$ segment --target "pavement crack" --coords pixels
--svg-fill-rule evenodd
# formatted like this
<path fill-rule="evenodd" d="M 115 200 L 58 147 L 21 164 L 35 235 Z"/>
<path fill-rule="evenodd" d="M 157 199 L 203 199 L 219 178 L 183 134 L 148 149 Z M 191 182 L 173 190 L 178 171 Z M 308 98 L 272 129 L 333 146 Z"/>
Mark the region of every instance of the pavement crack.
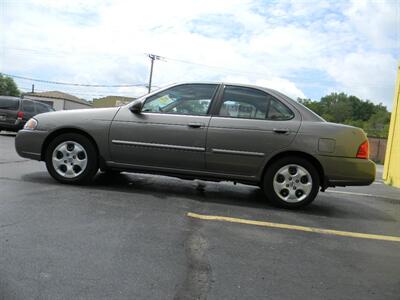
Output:
<path fill-rule="evenodd" d="M 15 225 L 21 222 L 12 222 L 14 223 L 4 224 L 0 224 L 0 229 L 2 229 L 2 228 L 10 226 Z"/>
<path fill-rule="evenodd" d="M 207 299 L 208 292 L 210 288 L 211 267 L 208 260 L 207 254 L 208 246 L 208 242 L 202 235 L 197 221 L 193 220 L 192 219 L 191 224 L 192 229 L 185 243 L 185 248 L 187 263 L 187 268 L 185 280 L 175 296 L 174 299 Z"/>

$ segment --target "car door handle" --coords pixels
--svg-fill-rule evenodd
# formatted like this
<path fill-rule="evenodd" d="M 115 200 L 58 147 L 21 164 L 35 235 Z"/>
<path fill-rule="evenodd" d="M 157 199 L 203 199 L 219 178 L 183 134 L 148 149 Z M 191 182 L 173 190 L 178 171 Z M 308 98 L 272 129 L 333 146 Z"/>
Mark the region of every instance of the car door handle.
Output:
<path fill-rule="evenodd" d="M 204 126 L 204 125 L 203 123 L 191 122 L 192 123 L 188 123 L 187 125 L 192 128 L 200 128 Z"/>
<path fill-rule="evenodd" d="M 274 128 L 273 131 L 278 134 L 287 134 L 289 131 L 289 129 L 287 128 Z"/>

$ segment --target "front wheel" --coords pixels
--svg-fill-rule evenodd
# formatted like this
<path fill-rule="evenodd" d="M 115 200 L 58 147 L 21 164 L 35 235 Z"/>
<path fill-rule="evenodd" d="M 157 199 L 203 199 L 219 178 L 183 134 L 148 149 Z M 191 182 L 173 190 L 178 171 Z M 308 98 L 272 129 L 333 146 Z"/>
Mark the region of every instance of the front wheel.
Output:
<path fill-rule="evenodd" d="M 98 170 L 98 157 L 96 148 L 88 138 L 82 135 L 74 133 L 68 133 L 66 134 L 62 134 L 53 139 L 48 146 L 45 156 L 46 167 L 51 176 L 58 181 L 64 183 L 81 184 L 90 182 Z"/>
<path fill-rule="evenodd" d="M 285 157 L 278 160 L 267 168 L 264 178 L 264 192 L 271 202 L 276 205 L 287 208 L 298 208 L 310 204 L 315 198 L 318 192 L 320 181 L 317 170 L 313 164 L 304 158 L 298 157 Z"/>

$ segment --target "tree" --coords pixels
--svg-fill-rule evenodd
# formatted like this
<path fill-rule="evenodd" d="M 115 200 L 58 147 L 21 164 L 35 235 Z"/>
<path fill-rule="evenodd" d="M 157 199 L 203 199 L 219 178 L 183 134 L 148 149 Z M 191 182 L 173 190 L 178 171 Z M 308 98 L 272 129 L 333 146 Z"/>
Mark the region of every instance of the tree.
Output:
<path fill-rule="evenodd" d="M 310 99 L 298 99 L 299 102 L 323 117 L 326 121 L 346 124 L 362 128 L 366 131 L 369 136 L 382 137 L 387 137 L 390 119 L 390 114 L 382 104 L 377 105 L 368 100 L 362 100 L 355 96 L 347 95 L 344 93 L 332 93 L 323 97 L 322 97 L 320 101 L 314 101 Z"/>
<path fill-rule="evenodd" d="M 5 76 L 0 73 L 0 95 L 9 96 L 20 96 L 20 92 L 16 84 L 12 78 Z"/>

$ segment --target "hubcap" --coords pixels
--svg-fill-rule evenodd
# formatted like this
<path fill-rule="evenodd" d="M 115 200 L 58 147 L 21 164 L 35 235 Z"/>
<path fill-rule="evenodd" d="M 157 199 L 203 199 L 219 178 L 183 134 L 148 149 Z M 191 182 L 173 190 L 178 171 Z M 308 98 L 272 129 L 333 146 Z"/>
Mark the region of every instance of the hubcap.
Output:
<path fill-rule="evenodd" d="M 87 164 L 87 154 L 83 146 L 78 143 L 74 141 L 65 141 L 58 145 L 54 150 L 52 156 L 52 160 L 53 166 L 56 172 L 60 175 L 66 178 L 74 178 L 78 176 L 83 173 L 86 168 Z"/>
<path fill-rule="evenodd" d="M 279 198 L 286 202 L 293 203 L 299 202 L 305 199 L 311 193 L 312 187 L 312 179 L 310 174 L 304 167 L 295 164 L 291 164 L 283 167 L 277 171 L 273 179 L 273 187 L 275 192 Z"/>

